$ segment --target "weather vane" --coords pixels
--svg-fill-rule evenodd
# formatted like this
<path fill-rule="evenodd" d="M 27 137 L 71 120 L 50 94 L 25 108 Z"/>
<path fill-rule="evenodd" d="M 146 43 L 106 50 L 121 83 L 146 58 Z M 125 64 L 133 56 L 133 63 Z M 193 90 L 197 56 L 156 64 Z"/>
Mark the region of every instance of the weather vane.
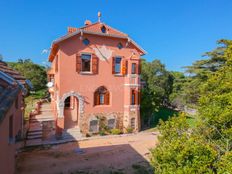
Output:
<path fill-rule="evenodd" d="M 101 12 L 99 10 L 98 15 L 98 20 L 100 23 L 101 19 Z"/>

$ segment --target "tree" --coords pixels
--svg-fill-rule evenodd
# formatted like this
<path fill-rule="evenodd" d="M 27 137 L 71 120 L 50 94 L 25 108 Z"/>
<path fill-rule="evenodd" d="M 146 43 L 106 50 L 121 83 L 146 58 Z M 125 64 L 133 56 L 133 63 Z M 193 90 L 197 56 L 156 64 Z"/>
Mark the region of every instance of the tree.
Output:
<path fill-rule="evenodd" d="M 155 111 L 157 111 L 160 106 L 169 104 L 169 96 L 172 90 L 173 77 L 172 76 L 165 68 L 165 67 L 159 60 L 155 60 L 151 62 L 146 62 L 144 59 L 142 62 L 142 72 L 141 77 L 144 82 L 145 82 L 145 86 L 142 90 L 141 111 L 143 120 L 146 122 L 149 122 L 149 119 Z"/>
<path fill-rule="evenodd" d="M 26 79 L 30 80 L 34 88 L 34 90 L 37 90 L 46 88 L 47 78 L 46 71 L 45 67 L 39 65 L 34 63 L 29 59 L 24 59 L 26 60 L 20 59 L 19 58 L 18 62 L 9 62 L 8 64 L 14 69 L 18 71 L 24 76 L 26 77 Z"/>
<path fill-rule="evenodd" d="M 4 60 L 3 59 L 3 57 L 1 53 L 0 55 L 0 61 Z"/>
<path fill-rule="evenodd" d="M 224 63 L 222 63 L 208 72 L 204 71 L 206 78 L 199 88 L 199 97 L 200 95 L 198 106 L 199 115 L 197 117 L 197 127 L 189 127 L 186 116 L 182 114 L 177 117 L 172 118 L 166 122 L 161 122 L 159 128 L 161 135 L 159 138 L 160 142 L 157 148 L 152 150 L 152 164 L 155 169 L 155 173 L 209 173 L 232 173 L 232 41 L 227 40 L 223 51 L 220 55 Z"/>

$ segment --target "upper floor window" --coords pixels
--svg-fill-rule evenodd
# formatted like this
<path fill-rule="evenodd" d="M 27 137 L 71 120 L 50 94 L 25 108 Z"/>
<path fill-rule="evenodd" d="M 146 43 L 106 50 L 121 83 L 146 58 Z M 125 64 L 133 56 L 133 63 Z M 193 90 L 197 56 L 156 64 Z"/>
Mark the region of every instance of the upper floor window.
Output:
<path fill-rule="evenodd" d="M 106 33 L 106 28 L 107 27 L 103 26 L 101 28 L 102 33 Z"/>
<path fill-rule="evenodd" d="M 131 92 L 131 105 L 135 105 L 136 103 L 136 93 L 135 89 L 132 89 Z"/>
<path fill-rule="evenodd" d="M 103 87 L 99 87 L 94 93 L 94 105 L 109 105 L 109 99 L 110 95 L 109 97 L 109 92 L 106 88 L 102 86 Z"/>
<path fill-rule="evenodd" d="M 118 43 L 117 47 L 120 49 L 124 48 L 123 47 L 122 43 Z"/>
<path fill-rule="evenodd" d="M 114 69 L 115 74 L 120 74 L 121 72 L 121 62 L 122 58 L 120 57 L 116 57 L 115 59 L 115 63 L 114 66 L 115 64 Z"/>
<path fill-rule="evenodd" d="M 91 70 L 91 55 L 89 54 L 83 54 L 81 55 L 81 59 L 82 69 L 80 69 L 84 72 L 90 72 Z"/>
<path fill-rule="evenodd" d="M 87 46 L 88 44 L 89 46 L 90 41 L 86 38 L 82 41 L 83 43 L 83 44 Z"/>
<path fill-rule="evenodd" d="M 136 74 L 136 63 L 132 63 L 132 68 L 131 72 L 132 74 Z"/>

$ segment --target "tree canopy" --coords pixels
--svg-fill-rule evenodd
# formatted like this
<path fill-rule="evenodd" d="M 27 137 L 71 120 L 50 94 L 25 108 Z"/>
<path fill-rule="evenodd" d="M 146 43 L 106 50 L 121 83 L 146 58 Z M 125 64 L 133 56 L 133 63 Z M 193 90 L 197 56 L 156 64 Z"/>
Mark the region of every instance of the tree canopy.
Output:
<path fill-rule="evenodd" d="M 181 114 L 177 117 L 172 118 L 166 122 L 161 122 L 159 128 L 161 135 L 159 138 L 160 142 L 157 148 L 152 150 L 152 164 L 154 167 L 156 174 L 178 173 L 182 174 L 187 173 L 217 173 L 221 174 L 228 173 L 232 173 L 232 94 L 232 41 L 227 40 L 223 40 L 223 42 L 218 42 L 225 45 L 216 49 L 216 54 L 214 50 L 208 60 L 204 60 L 203 62 L 211 62 L 209 66 L 205 69 L 196 73 L 195 75 L 204 74 L 204 80 L 198 88 L 199 94 L 198 106 L 197 125 L 191 128 L 187 122 L 187 118 L 185 114 Z M 217 51 L 220 50 L 220 55 Z"/>
<path fill-rule="evenodd" d="M 14 69 L 18 71 L 29 80 L 30 80 L 33 86 L 34 90 L 37 90 L 46 88 L 47 78 L 46 72 L 46 68 L 40 65 L 34 63 L 29 59 L 24 59 L 26 60 L 20 59 L 19 58 L 18 62 L 8 62 L 9 66 L 10 66 Z"/>

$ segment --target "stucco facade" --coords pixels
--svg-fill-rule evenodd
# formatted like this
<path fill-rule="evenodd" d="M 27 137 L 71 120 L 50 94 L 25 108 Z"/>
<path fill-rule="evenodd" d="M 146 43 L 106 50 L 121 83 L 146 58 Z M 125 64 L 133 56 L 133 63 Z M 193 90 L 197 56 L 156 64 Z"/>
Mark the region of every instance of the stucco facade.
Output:
<path fill-rule="evenodd" d="M 140 131 L 140 56 L 145 53 L 140 47 L 125 34 L 118 31 L 103 23 L 99 22 L 92 24 L 88 22 L 83 28 L 74 28 L 65 36 L 53 42 L 51 51 L 49 57 L 51 64 L 51 68 L 48 72 L 48 77 L 51 82 L 49 88 L 52 106 L 57 123 L 57 133 L 59 134 L 63 129 L 67 129 L 75 127 L 79 127 L 81 132 L 85 134 L 91 132 L 90 124 L 91 120 L 98 120 L 102 117 L 107 118 L 116 119 L 109 122 L 116 127 L 124 132 L 128 127 L 133 127 L 134 131 Z M 102 90 L 105 94 L 100 94 Z M 130 121 L 133 120 L 132 126 Z M 98 94 L 98 88 L 100 92 Z M 67 99 L 69 100 L 67 104 Z"/>
<path fill-rule="evenodd" d="M 1 71 L 0 72 L 0 148 L 0 169 L 1 173 L 8 174 L 15 174 L 16 159 L 15 161 L 16 151 L 18 146 L 23 137 L 23 122 L 24 104 L 22 88 L 20 86 L 18 82 L 11 77 Z"/>

